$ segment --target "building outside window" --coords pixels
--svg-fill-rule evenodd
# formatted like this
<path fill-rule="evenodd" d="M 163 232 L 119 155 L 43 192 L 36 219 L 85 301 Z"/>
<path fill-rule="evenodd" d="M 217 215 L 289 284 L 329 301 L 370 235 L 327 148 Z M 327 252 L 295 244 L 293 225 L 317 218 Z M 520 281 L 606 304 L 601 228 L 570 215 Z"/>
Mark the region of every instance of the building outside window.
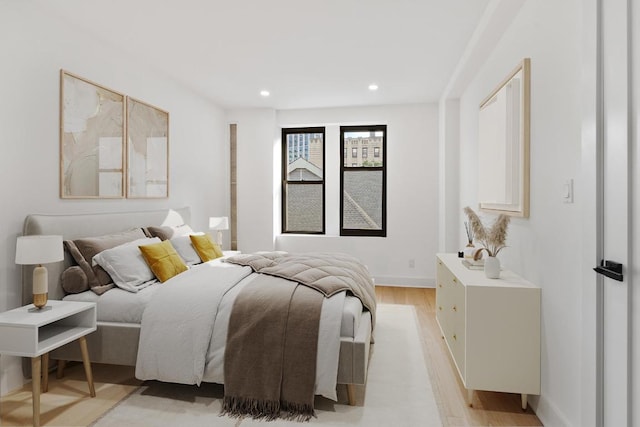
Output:
<path fill-rule="evenodd" d="M 386 140 L 387 132 L 386 125 L 372 125 L 368 126 L 340 126 L 340 141 L 343 158 L 341 170 L 340 236 L 386 236 Z M 352 157 L 347 161 L 346 152 L 346 146 L 352 146 Z M 373 146 L 374 154 L 374 160 L 368 160 L 368 148 Z M 356 156 L 359 150 L 361 157 Z"/>
<path fill-rule="evenodd" d="M 283 157 L 282 183 L 282 233 L 324 234 L 325 228 L 324 206 L 325 202 L 324 177 L 324 149 L 325 127 L 316 127 L 312 128 L 282 128 Z"/>

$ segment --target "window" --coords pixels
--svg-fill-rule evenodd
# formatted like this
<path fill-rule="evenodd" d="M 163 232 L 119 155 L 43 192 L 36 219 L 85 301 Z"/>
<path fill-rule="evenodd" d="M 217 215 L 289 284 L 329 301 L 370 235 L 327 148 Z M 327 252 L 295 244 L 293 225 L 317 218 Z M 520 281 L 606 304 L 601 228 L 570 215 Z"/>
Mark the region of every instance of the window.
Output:
<path fill-rule="evenodd" d="M 368 158 L 368 147 L 362 147 L 362 158 L 364 159 Z"/>
<path fill-rule="evenodd" d="M 340 126 L 340 137 L 341 151 L 344 157 L 341 163 L 341 178 L 340 183 L 341 189 L 340 236 L 386 236 L 386 125 L 373 125 L 369 126 Z M 363 153 L 362 159 L 356 162 L 347 162 L 345 147 L 349 144 L 355 152 L 365 143 L 369 146 L 362 147 Z M 365 154 L 369 152 L 367 147 L 373 147 L 374 153 L 374 160 L 369 160 Z"/>
<path fill-rule="evenodd" d="M 352 158 L 357 158 L 358 156 L 358 148 L 356 147 L 352 147 Z"/>
<path fill-rule="evenodd" d="M 325 230 L 324 204 L 325 200 L 324 181 L 324 149 L 325 127 L 315 128 L 282 128 L 282 166 L 282 233 L 324 234 Z"/>

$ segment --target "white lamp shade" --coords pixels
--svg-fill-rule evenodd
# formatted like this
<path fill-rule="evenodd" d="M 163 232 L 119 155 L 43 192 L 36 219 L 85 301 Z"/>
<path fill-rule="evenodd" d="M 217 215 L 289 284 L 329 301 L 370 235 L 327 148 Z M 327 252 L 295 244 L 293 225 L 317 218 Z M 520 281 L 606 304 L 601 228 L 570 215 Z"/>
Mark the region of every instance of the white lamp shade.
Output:
<path fill-rule="evenodd" d="M 228 217 L 210 217 L 209 222 L 209 228 L 213 230 L 226 230 L 229 228 Z"/>
<path fill-rule="evenodd" d="M 35 235 L 31 236 L 24 236 L 18 237 L 16 248 L 16 264 L 32 265 L 49 263 L 61 261 L 64 259 L 63 245 L 62 236 L 56 235 Z"/>

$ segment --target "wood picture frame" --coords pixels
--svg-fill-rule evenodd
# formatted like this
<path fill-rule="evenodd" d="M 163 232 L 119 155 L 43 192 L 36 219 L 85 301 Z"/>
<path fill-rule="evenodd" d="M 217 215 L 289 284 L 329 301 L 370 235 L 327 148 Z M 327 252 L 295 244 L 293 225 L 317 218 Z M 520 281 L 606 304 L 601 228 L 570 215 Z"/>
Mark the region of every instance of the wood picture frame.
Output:
<path fill-rule="evenodd" d="M 154 106 L 131 97 L 127 97 L 127 127 L 126 131 L 127 141 L 127 187 L 126 194 L 127 198 L 167 198 L 169 194 L 169 113 Z"/>
<path fill-rule="evenodd" d="M 64 70 L 60 70 L 60 197 L 64 199 L 71 198 L 125 198 L 124 184 L 125 180 L 125 95 Z"/>
<path fill-rule="evenodd" d="M 479 107 L 478 146 L 478 195 L 479 207 L 481 211 L 527 218 L 529 214 L 530 132 L 530 58 L 525 58 L 482 102 Z"/>

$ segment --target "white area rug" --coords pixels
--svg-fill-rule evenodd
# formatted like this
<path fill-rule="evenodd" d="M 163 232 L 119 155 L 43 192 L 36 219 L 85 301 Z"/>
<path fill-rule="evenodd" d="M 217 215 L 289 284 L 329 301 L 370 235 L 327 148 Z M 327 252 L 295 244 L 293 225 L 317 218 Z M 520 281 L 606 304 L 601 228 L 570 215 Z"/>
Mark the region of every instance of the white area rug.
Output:
<path fill-rule="evenodd" d="M 204 384 L 200 387 L 154 382 L 147 382 L 96 422 L 94 427 L 179 426 L 302 426 L 307 425 L 330 426 L 417 426 L 426 427 L 442 425 L 432 390 L 421 346 L 414 306 L 379 304 L 375 340 L 372 350 L 366 388 L 357 387 L 357 406 L 351 406 L 316 397 L 315 405 L 317 418 L 312 419 L 308 424 L 279 420 L 268 422 L 249 419 L 234 419 L 219 415 L 221 407 L 222 385 Z M 339 386 L 339 402 L 346 402 L 346 388 Z"/>

